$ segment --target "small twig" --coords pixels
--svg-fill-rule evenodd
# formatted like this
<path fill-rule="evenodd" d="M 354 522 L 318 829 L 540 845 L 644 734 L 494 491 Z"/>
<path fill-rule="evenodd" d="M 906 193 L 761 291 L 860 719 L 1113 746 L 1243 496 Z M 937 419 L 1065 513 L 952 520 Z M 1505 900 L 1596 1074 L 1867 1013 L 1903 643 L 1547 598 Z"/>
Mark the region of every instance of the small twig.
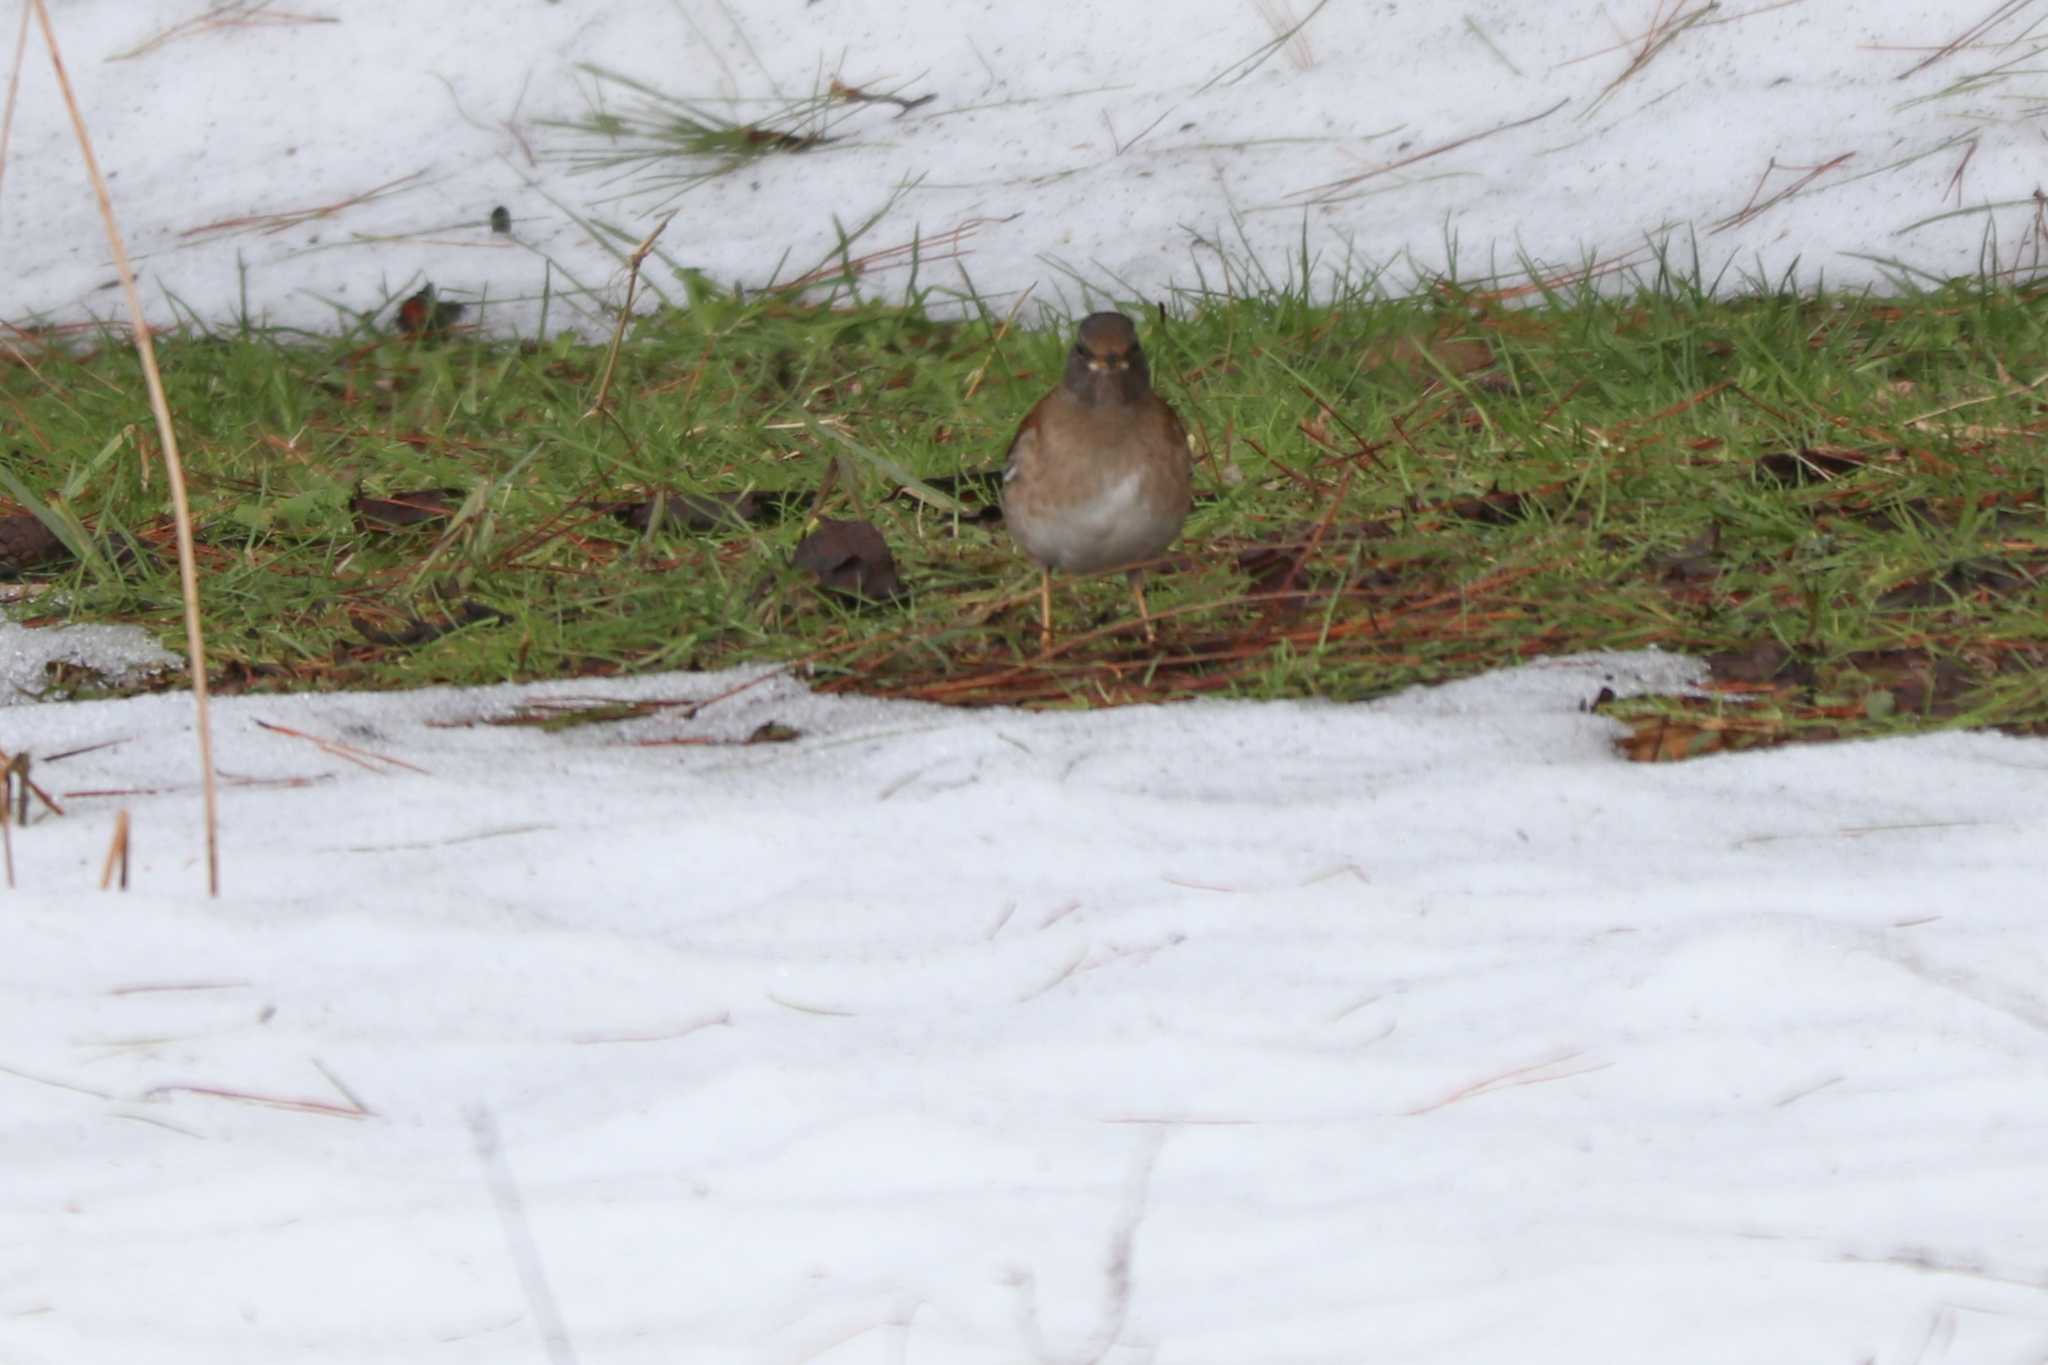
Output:
<path fill-rule="evenodd" d="M 1900 74 L 1896 79 L 1904 80 L 1970 45 L 1996 25 L 2026 7 L 2032 0 L 2004 0 L 1987 17 Z"/>
<path fill-rule="evenodd" d="M 733 1024 L 730 1012 L 722 1012 L 716 1015 L 709 1015 L 673 1029 L 655 1032 L 619 1033 L 585 1033 L 573 1035 L 568 1039 L 572 1044 L 585 1045 L 661 1042 L 675 1041 L 706 1029 L 717 1027 L 729 1027 Z"/>
<path fill-rule="evenodd" d="M 219 1087 L 174 1084 L 151 1088 L 141 1098 L 152 1100 L 175 1094 L 184 1094 L 221 1099 L 296 1112 L 358 1120 L 373 1116 L 358 1107 L 346 1107 L 325 1101 L 266 1095 Z"/>
<path fill-rule="evenodd" d="M 18 823 L 27 825 L 28 796 L 34 795 L 51 814 L 62 818 L 66 813 L 62 806 L 29 777 L 31 761 L 28 752 L 12 755 L 0 749 L 0 767 L 4 767 L 20 784 L 14 796 L 19 806 Z"/>
<path fill-rule="evenodd" d="M 340 23 L 337 17 L 287 12 L 269 12 L 270 0 L 233 0 L 228 4 L 211 6 L 202 14 L 173 25 L 137 46 L 106 58 L 108 62 L 128 60 L 139 57 L 177 40 L 215 29 Z"/>
<path fill-rule="evenodd" d="M 1967 168 L 1974 156 L 1979 144 L 1977 138 L 1973 136 L 1968 141 L 1966 149 L 1949 181 L 1948 189 L 1942 197 L 1946 198 L 1951 191 L 1954 195 L 1959 208 L 1963 202 L 1963 177 Z"/>
<path fill-rule="evenodd" d="M 1513 1069 L 1466 1085 L 1435 1101 L 1407 1110 L 1408 1116 L 1422 1116 L 1461 1101 L 1508 1088 L 1565 1079 L 1607 1068 L 1612 1063 L 1594 1063 L 1563 1071 L 1555 1070 L 1580 1056 L 1579 1052 L 1571 1051 L 1544 1061 Z"/>
<path fill-rule="evenodd" d="M 1468 14 L 1464 19 L 1464 26 L 1467 31 L 1480 41 L 1483 46 L 1512 73 L 1521 78 L 1524 74 L 1493 40 Z"/>
<path fill-rule="evenodd" d="M 850 103 L 889 103 L 897 106 L 899 110 L 897 118 L 937 99 L 936 93 L 930 93 L 914 98 L 908 98 L 893 94 L 874 94 L 843 82 L 834 75 L 829 82 L 829 92 L 832 97 Z"/>
<path fill-rule="evenodd" d="M 656 241 L 675 216 L 673 211 L 659 222 L 628 258 L 628 276 L 625 300 L 620 310 L 597 394 L 591 406 L 583 415 L 587 418 L 605 412 L 605 407 L 623 340 L 623 334 L 630 320 L 641 267 Z"/>
<path fill-rule="evenodd" d="M 1283 590 L 1293 588 L 1331 528 L 1359 469 L 1355 461 L 1347 465 L 1335 491 L 1330 498 L 1325 513 L 1316 525 L 1311 535 L 1278 585 Z M 1283 609 L 1283 603 L 1277 602 L 1268 610 L 1277 611 Z"/>
<path fill-rule="evenodd" d="M 1086 948 L 1079 950 L 1055 973 L 1040 984 L 1016 997 L 1015 1004 L 1025 1004 L 1051 991 L 1074 975 L 1087 960 L 1089 954 Z"/>
<path fill-rule="evenodd" d="M 1809 167 L 1786 165 L 1782 166 L 1772 157 L 1767 164 L 1743 209 L 1713 225 L 1710 230 L 1710 236 L 1744 225 L 1801 192 L 1821 176 L 1842 166 L 1854 158 L 1855 152 L 1842 154 L 1823 163 Z M 1805 172 L 1784 189 L 1763 200 L 1758 199 L 1774 170 L 1799 171 Z"/>
<path fill-rule="evenodd" d="M 1392 172 L 1498 134 L 1533 124 L 1549 117 L 1570 102 L 1567 96 L 1535 114 L 1520 119 L 1507 121 L 1477 132 L 1466 135 L 1399 159 L 1381 164 L 1358 174 L 1295 192 L 1286 196 L 1282 203 L 1329 204 L 1338 192 L 1349 190 L 1369 179 Z"/>
<path fill-rule="evenodd" d="M 813 1005 L 785 998 L 773 992 L 765 992 L 766 998 L 775 1004 L 798 1013 L 820 1017 L 837 1018 L 859 1018 L 859 1011 L 818 1005 Z"/>
<path fill-rule="evenodd" d="M 114 831 L 104 863 L 99 885 L 102 892 L 108 889 L 117 865 L 119 870 L 119 888 L 125 892 L 129 886 L 129 842 L 130 820 L 129 813 L 124 809 L 117 812 Z"/>
<path fill-rule="evenodd" d="M 8 150 L 11 143 L 11 131 L 27 38 L 30 6 L 23 4 L 6 96 L 4 116 L 0 116 L 0 185 L 4 185 L 4 179 Z"/>
<path fill-rule="evenodd" d="M 177 992 L 247 989 L 252 983 L 246 980 L 219 980 L 166 983 L 142 983 L 113 987 L 105 993 L 112 997 L 123 997 L 133 995 Z"/>
<path fill-rule="evenodd" d="M 409 762 L 373 752 L 341 741 L 327 739 L 285 726 L 257 719 L 254 723 L 262 729 L 310 742 L 324 752 L 374 772 L 383 771 L 374 765 L 381 763 L 423 775 L 429 775 L 427 770 Z"/>
<path fill-rule="evenodd" d="M 978 390 L 989 366 L 995 359 L 1000 345 L 1010 330 L 1020 310 L 1035 288 L 1035 281 L 1020 292 L 1008 314 L 991 335 L 989 353 L 972 373 L 963 393 L 963 398 L 972 399 Z"/>
<path fill-rule="evenodd" d="M 780 289 L 797 292 L 822 283 L 859 278 L 879 267 L 891 267 L 913 262 L 924 265 L 950 260 L 957 261 L 963 258 L 962 243 L 985 226 L 1008 223 L 1021 216 L 1021 212 L 998 218 L 980 217 L 967 219 L 945 232 L 884 248 L 834 264 L 824 265 L 779 285 Z"/>
<path fill-rule="evenodd" d="M 94 190 L 125 296 L 171 491 L 202 782 L 209 896 L 219 895 L 218 812 L 203 631 L 199 609 L 196 563 L 191 515 L 178 443 L 134 275 L 113 211 L 109 190 L 102 175 L 43 0 L 27 0 L 33 6 Z"/>
<path fill-rule="evenodd" d="M 1659 12 L 1628 65 L 1601 90 L 1580 118 L 1588 116 L 1622 85 L 1640 73 L 1652 61 L 1683 34 L 1719 9 L 1719 0 L 1710 0 L 1689 12 L 1671 14 L 1666 11 L 1675 6 L 1677 0 L 1660 0 Z"/>
<path fill-rule="evenodd" d="M 374 1116 L 376 1112 L 363 1102 L 361 1098 L 326 1065 L 317 1058 L 312 1058 L 310 1062 L 344 1099 L 364 1115 Z"/>
<path fill-rule="evenodd" d="M 333 203 L 302 209 L 285 210 L 273 213 L 249 215 L 220 220 L 181 231 L 178 236 L 183 239 L 254 229 L 265 235 L 274 235 L 308 223 L 333 217 L 347 209 L 375 201 L 424 176 L 427 170 L 422 169 Z"/>
<path fill-rule="evenodd" d="M 13 822 L 11 816 L 14 772 L 11 764 L 0 777 L 0 863 L 4 863 L 5 880 L 10 891 L 16 886 L 11 843 L 11 830 Z"/>

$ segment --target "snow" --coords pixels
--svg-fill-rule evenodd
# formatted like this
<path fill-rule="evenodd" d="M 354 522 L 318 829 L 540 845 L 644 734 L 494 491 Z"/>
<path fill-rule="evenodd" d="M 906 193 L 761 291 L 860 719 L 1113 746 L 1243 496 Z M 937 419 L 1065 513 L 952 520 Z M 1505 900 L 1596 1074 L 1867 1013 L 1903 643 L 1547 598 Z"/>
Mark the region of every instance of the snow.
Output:
<path fill-rule="evenodd" d="M 2048 1241 L 2039 1214 L 2048 1114 L 2048 949 L 2038 919 L 2048 750 L 1984 733 L 1629 766 L 1592 696 L 1689 687 L 1696 663 L 1636 654 L 1557 660 L 1363 706 L 1192 704 L 1091 713 L 970 712 L 818 696 L 774 672 L 217 702 L 225 895 L 206 899 L 187 697 L 0 709 L 0 742 L 68 812 L 11 832 L 17 888 L 0 896 L 0 1357 L 13 1362 L 1008 1362 L 2022 1362 L 2048 1358 Z M 1939 275 L 1974 269 L 1982 216 L 1900 230 L 1942 207 L 1959 152 L 1878 168 L 1972 132 L 1962 203 L 2028 199 L 2037 163 L 2025 117 L 1930 94 L 2010 53 L 1971 47 L 1896 79 L 1979 17 L 1908 2 L 1758 7 L 1688 32 L 1594 110 L 1659 5 L 1329 5 L 1307 29 L 1315 57 L 1203 86 L 1270 36 L 1260 6 L 1189 0 L 1166 26 L 1145 6 L 350 4 L 332 24 L 235 29 L 104 62 L 195 11 L 155 0 L 68 0 L 56 15 L 158 317 L 181 304 L 220 319 L 248 300 L 274 320 L 321 326 L 428 277 L 527 326 L 543 251 L 595 288 L 613 271 L 559 208 L 617 192 L 522 155 L 578 104 L 573 62 L 603 62 L 703 95 L 807 91 L 820 74 L 942 98 L 900 119 L 869 107 L 844 129 L 858 140 L 691 192 L 670 245 L 715 276 L 759 283 L 782 244 L 801 262 L 906 174 L 926 173 L 875 240 L 982 219 L 961 263 L 990 295 L 1072 296 L 1058 263 L 1152 288 L 1193 279 L 1192 236 L 1239 214 L 1253 243 L 1431 260 L 1447 219 L 1468 252 L 1573 263 L 1739 210 L 1764 166 L 1856 154 L 1855 169 L 1703 243 L 1721 259 L 1868 279 L 1854 252 L 1908 253 Z M 31 62 L 1 203 L 9 317 L 105 315 L 104 258 L 43 67 Z M 1386 192 L 1303 215 L 1286 196 L 1569 99 L 1564 111 L 1367 182 Z M 282 234 L 181 235 L 217 219 L 332 203 L 424 167 L 401 192 Z M 672 702 L 638 719 L 549 731 L 489 722 L 622 698 Z M 55 633 L 0 626 L 0 658 L 36 687 Z M 93 890 L 119 810 L 134 821 L 130 892 Z M 516 244 L 480 226 L 494 202 L 513 206 Z M 603 209 L 642 229 L 655 210 L 625 201 Z M 771 721 L 796 739 L 745 745 Z"/>
<path fill-rule="evenodd" d="M 881 216 L 854 254 L 906 247 L 863 280 L 890 296 L 910 286 L 909 244 L 921 243 L 918 283 L 1008 306 L 1027 285 L 1039 306 L 1244 280 L 1245 255 L 1283 277 L 1306 244 L 1319 277 L 1385 267 L 1396 286 L 1456 261 L 1465 276 L 1650 261 L 1654 244 L 1710 276 L 1853 284 L 1882 280 L 1891 261 L 1943 278 L 1991 267 L 2039 266 L 2037 113 L 2029 3 L 1973 8 L 1914 0 L 1811 0 L 1724 7 L 1668 34 L 1685 7 L 1667 0 L 1476 0 L 1456 7 L 1332 0 L 1291 43 L 1258 59 L 1310 0 L 1176 0 L 1167 23 L 1156 6 L 836 1 L 649 5 L 378 0 L 270 6 L 271 23 L 202 31 L 114 61 L 202 11 L 198 0 L 64 0 L 57 26 L 158 321 L 172 321 L 171 301 L 218 322 L 246 309 L 279 325 L 325 329 L 434 280 L 447 297 L 487 303 L 486 325 L 530 335 L 550 294 L 549 326 L 603 327 L 588 290 L 617 303 L 621 255 L 671 207 L 680 213 L 660 245 L 673 262 L 754 287 L 837 260 L 839 231 Z M 3 315 L 118 316 L 109 256 L 45 60 L 27 61 L 0 218 L 11 261 Z M 770 120 L 831 82 L 930 104 L 837 106 L 822 148 L 758 160 L 681 195 L 621 173 L 576 174 L 566 157 L 593 147 L 557 125 L 633 103 L 587 68 L 621 73 L 736 122 Z M 495 206 L 510 210 L 512 234 L 489 231 Z M 667 270 L 649 282 L 677 295 Z"/>
<path fill-rule="evenodd" d="M 135 627 L 86 623 L 31 630 L 0 618 L 0 707 L 37 700 L 53 690 L 52 665 L 72 665 L 89 670 L 100 684 L 109 687 L 134 686 L 154 674 L 183 667 L 183 659 L 159 647 L 151 636 Z"/>
<path fill-rule="evenodd" d="M 1084 714 L 974 712 L 813 696 L 781 675 L 693 675 L 384 696 L 239 697 L 218 704 L 227 895 L 205 901 L 184 697 L 10 709 L 7 744 L 63 757 L 33 770 L 70 815 L 16 832 L 9 954 L 0 968 L 0 1192 L 13 1234 L 0 1249 L 0 1338 L 11 1361 L 544 1360 L 471 1126 L 486 1113 L 573 1348 L 584 1361 L 1358 1360 L 1477 1361 L 1907 1359 L 1932 1334 L 1959 1360 L 2035 1359 L 2048 1343 L 2048 1260 L 2036 1204 L 2048 1110 L 2048 957 L 2037 924 L 2043 749 L 1992 734 L 1794 749 L 1663 768 L 1625 764 L 1586 703 L 1601 689 L 1684 688 L 1698 673 L 1686 660 L 1630 655 L 1558 660 L 1365 706 L 1196 704 Z M 569 699 L 705 702 L 553 733 L 487 722 Z M 115 808 L 132 811 L 138 855 L 127 896 L 91 891 Z M 802 732 L 787 744 L 664 743 L 743 739 L 771 720 Z M 1128 1302 L 1109 1267 L 1128 1238 Z"/>

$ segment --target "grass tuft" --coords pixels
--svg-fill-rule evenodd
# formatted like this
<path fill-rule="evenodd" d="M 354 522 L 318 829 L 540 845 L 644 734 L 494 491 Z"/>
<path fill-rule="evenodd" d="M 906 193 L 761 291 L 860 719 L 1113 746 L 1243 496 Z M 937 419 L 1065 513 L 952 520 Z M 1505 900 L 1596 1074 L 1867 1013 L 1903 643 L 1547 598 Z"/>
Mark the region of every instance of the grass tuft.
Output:
<path fill-rule="evenodd" d="M 1265 273 L 1222 254 L 1228 286 L 1126 309 L 1141 321 L 1157 384 L 1196 432 L 1198 504 L 1184 538 L 1150 578 L 1160 645 L 1146 646 L 1116 577 L 1060 583 L 1058 646 L 1038 653 L 1034 575 L 993 520 L 994 475 L 1016 421 L 1059 375 L 1068 320 L 1033 329 L 1013 310 L 941 317 L 918 306 L 725 291 L 693 278 L 689 305 L 637 318 L 618 350 L 602 419 L 585 418 L 609 364 L 605 349 L 565 337 L 513 344 L 468 337 L 281 342 L 258 331 L 163 339 L 159 355 L 182 433 L 199 535 L 207 632 L 222 688 L 399 687 L 801 660 L 821 687 L 967 704 L 1092 705 L 1196 696 L 1365 698 L 1562 652 L 1652 646 L 1708 657 L 1715 681 L 1699 696 L 1600 703 L 1630 724 L 1630 753 L 1663 759 L 1778 742 L 1971 726 L 2048 729 L 2047 317 L 2039 290 L 1957 282 L 1896 295 L 1797 296 L 1764 282 L 1728 299 L 1661 252 L 1620 285 L 1614 273 L 1493 293 L 1449 280 L 1397 299 L 1363 276 L 1312 297 L 1310 258 Z M 0 513 L 34 512 L 81 554 L 62 564 L 29 566 L 31 619 L 130 620 L 175 637 L 178 589 L 159 491 L 142 487 L 139 461 L 104 456 L 143 415 L 133 357 L 110 345 L 51 341 L 0 357 L 0 391 L 17 444 Z M 794 546 L 824 518 L 869 520 L 885 538 L 906 593 L 882 602 L 831 594 L 791 563 Z"/>
<path fill-rule="evenodd" d="M 758 118 L 741 119 L 718 114 L 703 101 L 676 96 L 628 75 L 584 63 L 588 109 L 579 117 L 542 123 L 571 136 L 570 145 L 554 155 L 578 173 L 605 172 L 630 179 L 634 196 L 646 192 L 670 200 L 704 181 L 725 175 L 763 158 L 814 151 L 838 140 L 831 130 L 858 104 L 888 98 L 833 85 L 798 98 L 777 101 Z"/>

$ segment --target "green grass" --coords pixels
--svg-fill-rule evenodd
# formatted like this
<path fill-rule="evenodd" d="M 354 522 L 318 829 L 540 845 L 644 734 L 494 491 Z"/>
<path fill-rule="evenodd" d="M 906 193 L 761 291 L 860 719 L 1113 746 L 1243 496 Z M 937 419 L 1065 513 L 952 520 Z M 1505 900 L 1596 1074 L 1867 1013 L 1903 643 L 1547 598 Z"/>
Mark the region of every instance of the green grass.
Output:
<path fill-rule="evenodd" d="M 1002 334 L 993 314 L 941 321 L 912 306 L 823 306 L 695 288 L 694 307 L 661 311 L 630 330 L 605 415 L 589 416 L 605 352 L 568 338 L 527 345 L 369 337 L 284 343 L 251 331 L 166 339 L 159 349 L 193 487 L 208 640 L 221 687 L 398 687 L 807 659 L 822 685 L 953 701 L 1088 704 L 1192 695 L 1360 698 L 1569 651 L 1654 646 L 1716 658 L 1713 694 L 1624 703 L 1642 757 L 1667 757 L 1783 740 L 2048 721 L 2048 527 L 2043 527 L 2048 321 L 2035 294 L 1963 284 L 1895 298 L 1752 295 L 1725 300 L 1666 276 L 1618 299 L 1579 289 L 1508 303 L 1447 286 L 1401 301 L 1360 288 L 1329 304 L 1276 285 L 1258 297 L 1187 296 L 1139 315 L 1158 386 L 1198 433 L 1198 509 L 1152 586 L 1162 641 L 1145 646 L 1118 579 L 1056 582 L 1060 648 L 1038 657 L 1034 573 L 995 526 L 971 518 L 1018 418 L 1059 374 L 1065 327 Z M 27 570 L 11 611 L 27 620 L 137 621 L 178 645 L 178 600 L 161 471 L 140 482 L 151 431 L 133 354 L 121 345 L 24 347 L 0 372 L 9 444 L 0 513 L 37 509 L 81 554 Z M 790 557 L 817 511 L 873 520 L 893 548 L 909 597 L 867 605 L 820 592 Z M 609 510 L 647 489 L 761 494 L 761 521 L 697 531 L 634 531 Z M 449 519 L 393 530 L 363 520 L 351 498 L 448 489 Z M 1483 341 L 1499 364 L 1470 374 L 1452 344 Z"/>

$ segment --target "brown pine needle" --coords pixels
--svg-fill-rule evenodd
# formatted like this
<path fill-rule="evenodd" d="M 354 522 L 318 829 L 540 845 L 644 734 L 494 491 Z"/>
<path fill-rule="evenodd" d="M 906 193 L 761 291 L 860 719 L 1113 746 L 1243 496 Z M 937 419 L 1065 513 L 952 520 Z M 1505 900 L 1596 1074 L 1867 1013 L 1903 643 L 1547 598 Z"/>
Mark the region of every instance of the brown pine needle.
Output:
<path fill-rule="evenodd" d="M 140 57 L 178 40 L 221 29 L 326 24 L 340 23 L 340 19 L 330 16 L 270 10 L 269 0 L 230 0 L 230 4 L 214 4 L 201 14 L 173 25 L 134 47 L 107 57 L 108 62 L 128 60 Z"/>
<path fill-rule="evenodd" d="M 254 722 L 261 729 L 310 742 L 322 751 L 373 772 L 384 771 L 375 765 L 381 764 L 404 769 L 422 775 L 429 775 L 427 770 L 405 761 L 370 751 L 341 741 L 329 739 L 259 719 Z"/>

